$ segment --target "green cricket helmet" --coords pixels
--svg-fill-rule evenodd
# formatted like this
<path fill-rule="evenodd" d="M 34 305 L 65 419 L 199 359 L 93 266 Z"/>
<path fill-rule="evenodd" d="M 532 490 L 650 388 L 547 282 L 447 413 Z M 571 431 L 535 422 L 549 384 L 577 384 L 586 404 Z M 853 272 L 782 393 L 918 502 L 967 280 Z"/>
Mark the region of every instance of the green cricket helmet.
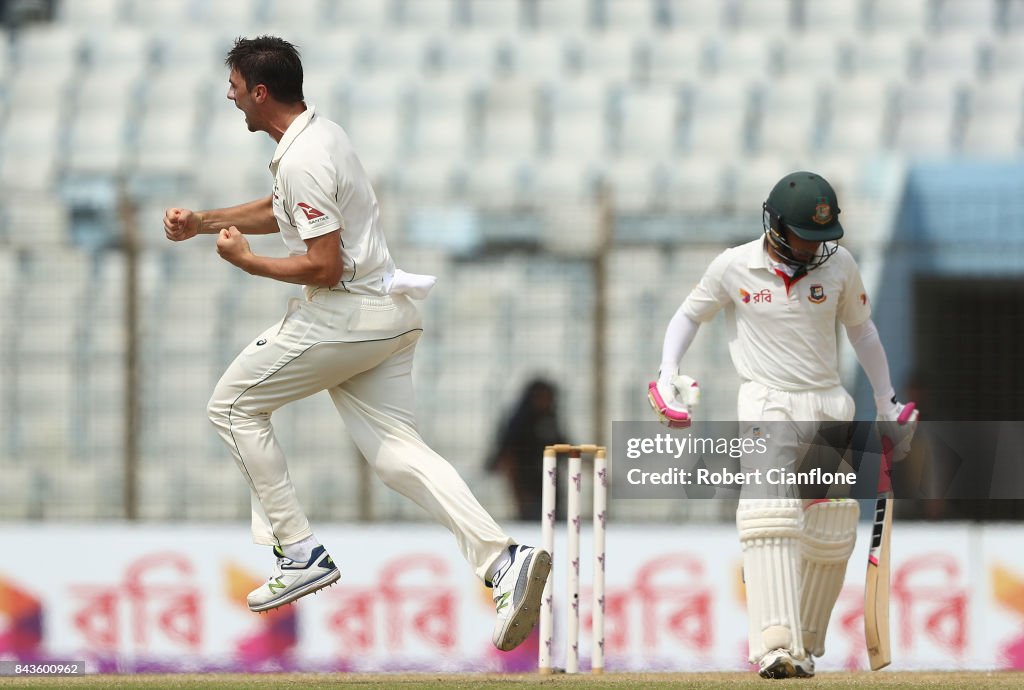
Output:
<path fill-rule="evenodd" d="M 843 229 L 837 218 L 840 212 L 833 187 L 823 178 L 811 172 L 801 171 L 784 176 L 773 188 L 763 206 L 763 224 L 766 238 L 785 263 L 808 271 L 818 267 L 834 255 L 838 248 L 837 240 L 843 236 Z M 786 236 L 786 227 L 798 238 L 808 241 L 821 242 L 820 250 L 810 261 L 798 259 Z"/>

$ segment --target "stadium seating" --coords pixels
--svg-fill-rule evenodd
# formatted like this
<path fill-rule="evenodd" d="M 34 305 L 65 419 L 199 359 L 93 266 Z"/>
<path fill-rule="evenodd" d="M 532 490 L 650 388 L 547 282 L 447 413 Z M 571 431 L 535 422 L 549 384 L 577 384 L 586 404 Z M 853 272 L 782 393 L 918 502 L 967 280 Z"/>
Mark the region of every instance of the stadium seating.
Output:
<path fill-rule="evenodd" d="M 688 153 L 721 155 L 730 160 L 735 160 L 749 149 L 750 140 L 749 120 L 752 106 L 753 90 L 746 78 L 721 75 L 713 81 L 690 85 L 686 122 L 685 148 Z"/>
<path fill-rule="evenodd" d="M 505 31 L 515 30 L 524 24 L 522 3 L 517 0 L 467 0 L 465 19 L 471 27 Z"/>
<path fill-rule="evenodd" d="M 826 3 L 815 0 L 804 0 L 799 5 L 799 12 L 800 22 L 806 34 L 828 34 L 840 31 L 855 33 L 863 29 L 865 24 L 865 15 L 862 0 L 830 0 Z"/>
<path fill-rule="evenodd" d="M 886 32 L 923 31 L 931 29 L 934 24 L 933 8 L 936 3 L 932 0 L 865 0 L 863 9 L 866 28 L 870 31 Z"/>
<path fill-rule="evenodd" d="M 777 59 L 776 42 L 772 36 L 761 31 L 721 34 L 711 42 L 709 59 L 712 73 L 719 76 L 748 79 L 773 76 L 777 70 Z"/>
<path fill-rule="evenodd" d="M 409 92 L 409 110 L 411 118 L 410 146 L 409 153 L 412 158 L 433 157 L 448 157 L 458 161 L 467 159 L 476 148 L 476 134 L 472 83 L 461 76 L 450 76 L 425 80 L 414 85 Z"/>
<path fill-rule="evenodd" d="M 714 153 L 702 154 L 691 153 L 684 158 L 672 158 L 662 170 L 661 198 L 663 203 L 669 207 L 701 212 L 722 208 L 728 202 L 731 195 L 729 189 L 729 173 L 731 166 Z"/>
<path fill-rule="evenodd" d="M 384 33 L 363 35 L 359 40 L 358 53 L 358 69 L 372 77 L 379 75 L 399 74 L 409 78 L 419 77 L 428 70 L 430 57 L 429 48 L 431 38 L 429 34 L 421 32 L 417 29 L 397 29 Z"/>
<path fill-rule="evenodd" d="M 655 84 L 673 85 L 694 80 L 701 76 L 707 68 L 706 35 L 699 31 L 686 29 L 675 29 L 671 32 L 654 34 L 650 37 L 642 54 L 646 65 L 646 79 Z"/>
<path fill-rule="evenodd" d="M 1010 34 L 1019 34 L 1024 28 L 1024 4 L 1018 1 L 1012 0 L 1008 0 L 1005 4 L 1005 13 L 1000 22 Z"/>
<path fill-rule="evenodd" d="M 808 86 L 805 80 L 798 78 L 785 78 L 777 80 L 764 81 L 754 90 L 754 123 L 752 133 L 756 151 L 777 154 L 787 154 L 791 157 L 804 155 L 819 148 L 824 118 L 824 88 Z"/>
<path fill-rule="evenodd" d="M 52 461 L 45 464 L 46 473 L 41 479 L 40 493 L 41 517 L 53 519 L 69 519 L 77 517 L 102 518 L 118 517 L 122 516 L 124 474 L 121 467 L 114 463 L 92 463 Z"/>
<path fill-rule="evenodd" d="M 965 123 L 960 144 L 960 151 L 983 157 L 1004 157 L 1020 154 L 1024 139 L 1022 128 L 1024 121 L 1024 87 L 1019 78 L 1012 76 L 976 84 L 967 95 Z"/>
<path fill-rule="evenodd" d="M 570 47 L 581 75 L 598 77 L 610 82 L 628 82 L 639 78 L 639 50 L 644 40 L 628 33 L 610 29 L 596 35 L 577 35 L 572 37 Z"/>
<path fill-rule="evenodd" d="M 625 156 L 617 159 L 603 168 L 600 174 L 601 181 L 607 188 L 611 203 L 622 212 L 644 211 L 652 206 L 656 198 L 657 192 L 656 180 L 659 170 L 659 163 L 646 156 Z"/>
<path fill-rule="evenodd" d="M 562 36 L 554 32 L 525 32 L 511 36 L 507 46 L 507 58 L 509 71 L 513 75 L 534 80 L 559 79 L 569 75 L 571 68 L 571 57 L 567 52 L 566 43 Z"/>
<path fill-rule="evenodd" d="M 1024 68 L 1024 44 L 1017 37 L 1008 36 L 992 43 L 988 58 L 988 71 L 993 78 L 1004 77 L 1019 79 L 1021 73 Z"/>
<path fill-rule="evenodd" d="M 726 3 L 703 2 L 699 0 L 666 0 L 667 23 L 674 29 L 694 30 L 699 29 L 716 32 L 727 27 L 731 22 Z"/>
<path fill-rule="evenodd" d="M 847 44 L 847 36 L 844 32 L 826 33 L 801 34 L 797 40 L 778 39 L 777 49 L 778 71 L 783 75 L 795 79 L 814 82 L 817 86 L 830 82 L 843 71 Z"/>
<path fill-rule="evenodd" d="M 495 79 L 483 86 L 479 94 L 480 113 L 479 152 L 484 159 L 503 158 L 516 162 L 536 156 L 540 150 L 541 93 L 537 84 L 530 80 L 514 78 Z"/>
<path fill-rule="evenodd" d="M 462 19 L 458 12 L 461 4 L 456 0 L 402 0 L 397 3 L 395 13 L 398 25 L 434 31 L 444 32 L 455 28 L 462 23 Z"/>
<path fill-rule="evenodd" d="M 950 81 L 970 82 L 981 74 L 982 60 L 988 49 L 987 36 L 950 31 L 944 34 L 940 40 L 920 40 L 916 46 L 916 75 L 926 78 L 940 78 Z"/>
<path fill-rule="evenodd" d="M 388 77 L 349 81 L 342 86 L 342 109 L 347 131 L 368 171 L 386 170 L 402 155 L 408 150 L 407 128 L 408 116 L 408 80 L 399 74 Z"/>
<path fill-rule="evenodd" d="M 523 163 L 509 155 L 498 155 L 475 162 L 461 171 L 461 179 L 457 180 L 461 196 L 483 206 L 504 206 L 526 202 L 524 191 L 524 178 L 526 174 Z M 529 151 L 533 140 L 523 140 L 521 151 Z M 520 140 L 513 138 L 513 143 Z"/>
<path fill-rule="evenodd" d="M 917 45 L 917 34 L 908 35 L 900 30 L 890 32 L 877 32 L 859 36 L 848 44 L 848 67 L 854 76 L 884 75 L 894 79 L 912 77 L 914 61 L 914 50 Z"/>
<path fill-rule="evenodd" d="M 983 35 L 993 32 L 998 26 L 999 3 L 973 0 L 942 0 L 938 4 L 934 19 L 935 28 L 940 31 L 968 31 L 977 35 Z M 1020 3 L 1007 3 L 1011 5 Z"/>
<path fill-rule="evenodd" d="M 60 112 L 47 110 L 27 111 L 21 109 L 10 112 L 0 139 L 3 157 L 0 161 L 0 177 L 5 183 L 15 188 L 40 192 L 52 189 L 58 173 L 58 148 L 59 138 L 62 134 Z M 7 208 L 8 213 L 15 208 Z M 12 232 L 12 239 L 17 240 Z"/>
<path fill-rule="evenodd" d="M 646 35 L 663 26 L 663 22 L 659 12 L 660 8 L 656 2 L 637 2 L 633 0 L 604 0 L 598 9 L 600 13 L 600 25 L 605 28 L 610 28 L 620 31 L 626 31 L 636 35 Z"/>
<path fill-rule="evenodd" d="M 58 20 L 62 23 L 71 26 L 107 26 L 124 21 L 126 13 L 125 0 L 65 0 L 58 5 Z"/>
<path fill-rule="evenodd" d="M 337 0 L 336 2 L 320 3 L 326 5 L 323 17 L 340 27 L 357 27 L 364 30 L 379 30 L 396 23 L 396 19 L 393 4 L 390 0 L 383 0 L 379 2 L 365 2 L 365 0 Z M 291 13 L 290 7 L 282 13 Z M 313 6 L 319 3 L 308 3 Z"/>
<path fill-rule="evenodd" d="M 791 0 L 737 0 L 735 10 L 735 23 L 738 28 L 745 31 L 754 31 L 774 36 L 785 35 L 795 24 L 795 7 Z"/>
<path fill-rule="evenodd" d="M 607 86 L 603 79 L 591 77 L 580 77 L 571 81 L 545 83 L 543 94 L 544 119 L 547 131 L 544 150 L 548 155 L 559 156 L 572 155 L 581 159 L 595 161 L 600 159 L 610 151 L 610 141 L 608 127 L 609 102 Z"/>
<path fill-rule="evenodd" d="M 937 81 L 925 79 L 913 83 L 903 84 L 897 87 L 896 94 L 893 140 L 893 148 L 904 153 L 933 156 L 948 155 L 954 148 L 962 101 L 962 90 L 958 84 L 942 80 Z"/>
<path fill-rule="evenodd" d="M 616 149 L 620 156 L 644 157 L 655 160 L 678 149 L 682 110 L 679 93 L 672 89 L 661 87 L 626 87 L 615 94 L 614 101 L 617 111 L 615 117 L 617 136 Z"/>
<path fill-rule="evenodd" d="M 483 81 L 497 77 L 506 69 L 503 64 L 504 54 L 507 49 L 505 43 L 505 34 L 486 31 L 475 31 L 471 33 L 461 32 L 452 36 L 442 34 L 434 36 L 430 49 L 432 53 L 430 67 L 443 75 L 458 75 Z"/>
<path fill-rule="evenodd" d="M 592 351 L 589 259 L 608 209 L 618 225 L 610 266 L 608 357 L 631 358 L 606 384 L 609 412 L 624 419 L 643 411 L 643 396 L 631 387 L 649 374 L 636 362 L 657 360 L 657 332 L 682 296 L 675 282 L 642 289 L 636 276 L 697 275 L 725 239 L 712 223 L 724 215 L 757 233 L 757 209 L 771 182 L 790 167 L 813 167 L 830 177 L 845 198 L 866 195 L 879 160 L 1020 158 L 1024 151 L 1024 2 L 1011 0 L 311 0 L 59 0 L 54 21 L 0 30 L 0 176 L 10 192 L 0 205 L 0 305 L 1 352 L 14 364 L 0 368 L 0 464 L 17 492 L 0 493 L 0 516 L 39 516 L 45 499 L 70 501 L 75 481 L 118 509 L 121 491 L 111 462 L 124 452 L 125 261 L 120 214 L 134 207 L 139 247 L 139 364 L 147 400 L 141 419 L 142 500 L 147 517 L 238 518 L 248 513 L 248 495 L 202 412 L 217 375 L 241 347 L 280 317 L 295 289 L 242 275 L 219 260 L 207 238 L 169 246 L 159 225 L 163 209 L 172 204 L 207 207 L 232 204 L 269 194 L 272 139 L 246 131 L 239 112 L 228 100 L 224 56 L 236 36 L 276 32 L 297 42 L 304 58 L 306 98 L 345 127 L 376 186 L 392 249 L 405 269 L 441 273 L 435 296 L 422 307 L 433 327 L 420 344 L 422 427 L 493 498 L 502 488 L 479 470 L 494 422 L 491 399 L 507 399 L 531 372 L 544 369 L 587 380 Z M 358 456 L 337 439 L 305 442 L 301 413 L 279 415 L 304 468 L 302 490 L 317 510 L 353 517 L 356 497 L 347 483 L 321 480 Z M 729 361 L 708 336 L 694 345 L 703 370 L 731 381 Z M 373 497 L 382 515 L 419 518 L 419 509 L 376 488 Z M 572 383 L 562 403 L 586 419 L 593 400 L 591 385 Z M 336 431 L 332 408 L 322 400 L 311 411 L 314 423 Z M 95 501 L 64 509 L 66 514 L 101 516 L 110 511 Z M 259 251 L 282 254 L 279 238 L 252 238 Z M 727 415 L 735 402 L 724 397 L 708 404 Z M 574 439 L 594 432 L 574 419 Z M 221 463 L 207 485 L 202 478 L 211 462 Z M 549 262 L 526 252 L 538 249 L 560 258 Z M 694 246 L 663 253 L 688 237 Z M 28 470 L 26 460 L 54 459 Z M 510 252 L 493 262 L 486 251 Z"/>
<path fill-rule="evenodd" d="M 534 13 L 533 22 L 538 28 L 558 32 L 575 32 L 593 27 L 596 23 L 595 4 L 589 0 L 535 0 L 532 4 Z"/>

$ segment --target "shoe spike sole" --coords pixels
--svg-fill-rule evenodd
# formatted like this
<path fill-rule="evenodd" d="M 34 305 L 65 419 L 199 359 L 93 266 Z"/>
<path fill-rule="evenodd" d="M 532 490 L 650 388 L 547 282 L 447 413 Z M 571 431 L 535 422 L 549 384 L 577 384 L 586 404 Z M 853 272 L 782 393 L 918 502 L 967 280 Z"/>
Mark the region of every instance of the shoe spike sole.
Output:
<path fill-rule="evenodd" d="M 539 588 L 541 595 L 537 597 L 538 605 L 532 609 L 524 605 L 516 615 L 517 619 L 524 613 L 531 613 L 521 621 L 513 622 L 507 631 L 501 649 L 510 650 L 519 646 L 531 633 L 539 619 L 540 599 L 551 568 L 550 556 L 545 557 L 538 555 L 538 559 L 532 565 L 533 571 L 530 576 L 526 595 L 535 588 Z M 527 620 L 531 621 L 529 625 L 524 624 Z"/>
<path fill-rule="evenodd" d="M 340 579 L 340 571 L 338 576 L 333 579 L 329 582 L 309 591 L 305 592 L 294 598 L 278 604 L 257 610 L 249 609 L 254 612 L 261 614 L 286 606 L 292 605 L 300 599 L 311 594 L 317 594 L 322 590 L 334 586 Z"/>

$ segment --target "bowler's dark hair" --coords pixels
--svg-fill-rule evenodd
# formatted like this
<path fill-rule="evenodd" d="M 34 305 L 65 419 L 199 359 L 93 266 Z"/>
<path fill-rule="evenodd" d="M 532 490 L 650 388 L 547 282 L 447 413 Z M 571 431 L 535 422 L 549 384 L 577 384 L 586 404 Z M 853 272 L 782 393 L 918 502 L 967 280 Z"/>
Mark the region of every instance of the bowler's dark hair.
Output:
<path fill-rule="evenodd" d="M 237 71 L 245 81 L 247 88 L 251 91 L 257 84 L 263 84 L 272 98 L 282 103 L 291 104 L 304 100 L 302 91 L 303 71 L 300 56 L 296 46 L 278 37 L 265 35 L 250 39 L 241 37 L 237 38 L 232 49 L 228 52 L 225 63 L 228 67 Z"/>

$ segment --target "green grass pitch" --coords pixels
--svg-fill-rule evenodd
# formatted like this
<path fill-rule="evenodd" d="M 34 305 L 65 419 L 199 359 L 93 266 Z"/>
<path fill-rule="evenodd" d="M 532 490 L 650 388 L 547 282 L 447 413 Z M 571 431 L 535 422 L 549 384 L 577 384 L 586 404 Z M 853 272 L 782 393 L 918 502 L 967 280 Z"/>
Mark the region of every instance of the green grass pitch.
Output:
<path fill-rule="evenodd" d="M 73 678 L 34 678 L 0 677 L 0 688 L 94 688 L 164 690 L 278 688 L 290 690 L 336 688 L 398 688 L 402 690 L 458 688 L 462 689 L 579 688 L 694 688 L 706 690 L 744 690 L 748 688 L 768 689 L 780 685 L 807 688 L 888 688 L 941 690 L 967 688 L 1024 688 L 1024 672 L 863 672 L 859 673 L 822 673 L 810 680 L 767 681 L 751 673 L 613 673 L 598 677 L 587 674 L 543 676 L 530 674 L 252 674 L 166 675 L 96 675 Z"/>

